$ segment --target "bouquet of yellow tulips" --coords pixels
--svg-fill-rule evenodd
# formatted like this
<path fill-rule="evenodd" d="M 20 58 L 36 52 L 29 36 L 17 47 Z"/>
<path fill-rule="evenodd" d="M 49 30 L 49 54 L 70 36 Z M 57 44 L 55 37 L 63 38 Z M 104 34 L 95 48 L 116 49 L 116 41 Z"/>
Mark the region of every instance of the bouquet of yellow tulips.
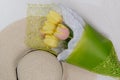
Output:
<path fill-rule="evenodd" d="M 114 47 L 112 43 L 109 39 L 105 37 L 97 31 L 89 24 L 82 19 L 77 13 L 69 8 L 67 8 L 61 5 L 51 4 L 29 4 L 28 6 L 27 29 L 27 33 L 26 44 L 31 48 L 39 50 L 44 50 L 56 55 L 59 61 L 64 61 L 66 62 L 93 72 L 98 73 L 104 75 L 115 77 L 120 77 L 120 66 L 119 61 L 116 54 Z"/>

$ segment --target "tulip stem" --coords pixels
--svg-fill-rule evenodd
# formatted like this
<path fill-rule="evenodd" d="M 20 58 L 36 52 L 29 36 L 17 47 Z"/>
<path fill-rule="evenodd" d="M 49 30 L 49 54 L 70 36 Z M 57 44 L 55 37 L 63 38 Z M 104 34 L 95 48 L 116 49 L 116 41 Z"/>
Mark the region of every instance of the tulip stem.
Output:
<path fill-rule="evenodd" d="M 74 37 L 70 36 L 68 38 L 72 39 Z"/>

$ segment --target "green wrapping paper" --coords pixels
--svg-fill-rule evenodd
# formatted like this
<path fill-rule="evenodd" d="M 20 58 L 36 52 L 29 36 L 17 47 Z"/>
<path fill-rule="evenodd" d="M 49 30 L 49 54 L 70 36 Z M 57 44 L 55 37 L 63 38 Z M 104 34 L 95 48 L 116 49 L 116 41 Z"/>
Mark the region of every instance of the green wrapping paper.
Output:
<path fill-rule="evenodd" d="M 67 62 L 71 64 L 76 65 L 76 66 L 84 68 L 90 71 L 105 75 L 107 75 L 115 77 L 120 77 L 120 65 L 118 60 L 113 46 L 111 41 L 103 36 L 95 30 L 89 25 L 88 24 L 85 26 L 85 30 L 79 42 L 76 46 L 74 50 L 75 51 L 72 51 L 71 55 L 68 55 L 70 56 L 66 59 L 66 63 Z"/>
<path fill-rule="evenodd" d="M 28 7 L 27 16 L 28 14 L 27 21 L 27 27 L 26 36 L 27 34 L 26 40 L 25 42 L 27 46 L 33 49 L 35 49 L 44 50 L 56 55 L 59 61 L 63 61 L 79 67 L 81 67 L 92 72 L 108 76 L 116 77 L 120 77 L 120 66 L 119 61 L 116 54 L 114 47 L 112 43 L 109 39 L 105 37 L 97 31 L 90 25 L 87 23 L 79 16 L 73 11 L 70 9 L 65 7 L 52 4 L 29 4 Z M 63 43 L 59 44 L 59 47 L 52 49 L 45 45 L 43 41 L 43 39 L 40 35 L 40 32 L 39 32 L 42 26 L 43 26 L 46 19 L 45 15 L 46 16 L 50 10 L 54 10 L 58 12 L 62 15 L 64 23 L 65 24 L 73 31 L 71 40 L 67 41 L 67 48 L 64 48 L 65 45 L 66 47 L 66 42 L 65 44 L 63 40 Z"/>

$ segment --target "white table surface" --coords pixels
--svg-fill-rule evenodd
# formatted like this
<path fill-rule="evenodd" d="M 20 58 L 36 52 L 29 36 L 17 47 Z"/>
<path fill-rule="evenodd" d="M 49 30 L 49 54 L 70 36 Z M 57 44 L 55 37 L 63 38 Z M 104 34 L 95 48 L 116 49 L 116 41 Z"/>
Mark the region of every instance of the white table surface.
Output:
<path fill-rule="evenodd" d="M 115 45 L 116 51 L 118 54 L 119 59 L 120 57 L 120 30 L 119 32 L 120 28 L 120 0 L 58 0 L 54 0 L 55 2 L 59 2 L 64 4 L 70 7 L 75 10 L 89 22 L 94 25 L 98 30 L 107 36 L 112 40 L 114 45 Z M 30 2 L 42 2 L 39 0 L 1 0 L 0 3 L 0 31 L 2 30 L 8 25 L 16 21 L 25 17 L 26 15 L 27 4 Z M 97 75 L 99 77 L 95 80 L 115 80 L 113 79 L 108 77 Z"/>

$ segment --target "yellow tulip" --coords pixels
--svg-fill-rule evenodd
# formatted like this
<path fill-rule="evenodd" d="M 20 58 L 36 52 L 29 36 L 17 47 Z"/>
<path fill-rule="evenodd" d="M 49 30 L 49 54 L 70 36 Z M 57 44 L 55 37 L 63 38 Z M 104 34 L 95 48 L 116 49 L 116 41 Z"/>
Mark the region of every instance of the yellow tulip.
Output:
<path fill-rule="evenodd" d="M 44 40 L 43 40 L 46 45 L 52 48 L 53 48 L 57 47 L 59 42 L 57 38 L 55 36 L 51 35 L 46 35 Z"/>
<path fill-rule="evenodd" d="M 63 23 L 62 22 L 62 16 L 58 13 L 54 11 L 50 11 L 48 15 L 47 16 L 47 20 L 52 23 L 55 24 Z"/>
<path fill-rule="evenodd" d="M 42 33 L 47 34 L 53 34 L 56 28 L 56 25 L 53 24 L 47 21 L 46 21 L 44 25 L 41 30 Z"/>

